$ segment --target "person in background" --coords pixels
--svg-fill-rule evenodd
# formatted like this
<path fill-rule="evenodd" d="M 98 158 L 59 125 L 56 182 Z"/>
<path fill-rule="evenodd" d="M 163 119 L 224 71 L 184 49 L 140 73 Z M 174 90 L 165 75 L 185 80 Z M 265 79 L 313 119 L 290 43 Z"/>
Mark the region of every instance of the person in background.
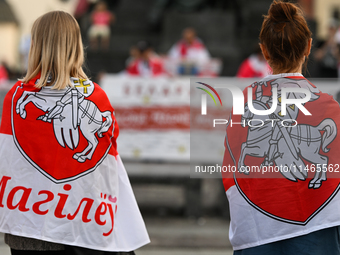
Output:
<path fill-rule="evenodd" d="M 337 44 L 340 44 L 340 26 L 338 26 L 338 27 L 335 34 L 335 40 Z"/>
<path fill-rule="evenodd" d="M 88 34 L 90 41 L 90 47 L 95 50 L 99 49 L 98 48 L 99 42 L 99 37 L 101 40 L 101 48 L 105 50 L 109 50 L 110 37 L 111 33 L 110 29 L 110 25 L 114 23 L 115 19 L 115 18 L 114 14 L 110 12 L 107 8 L 107 4 L 103 1 L 99 1 L 96 5 L 94 10 L 91 15 L 91 19 L 92 23 L 91 27 L 89 29 Z"/>
<path fill-rule="evenodd" d="M 264 57 L 259 46 L 257 46 L 257 48 L 255 52 L 242 62 L 237 72 L 236 77 L 241 78 L 254 78 L 252 77 L 262 78 L 270 74 L 271 73 L 271 69 Z"/>
<path fill-rule="evenodd" d="M 319 65 L 319 77 L 326 78 L 334 78 L 338 77 L 338 61 L 339 49 L 336 40 L 336 34 L 338 26 L 338 22 L 333 18 L 330 22 L 328 30 L 328 36 L 326 41 L 320 43 L 314 53 L 314 57 Z"/>
<path fill-rule="evenodd" d="M 131 46 L 129 52 L 130 55 L 127 60 L 126 58 L 125 65 L 126 66 L 128 66 L 135 61 L 138 57 L 140 53 L 139 52 L 138 47 L 137 49 L 136 45 L 132 45 L 134 46 Z"/>
<path fill-rule="evenodd" d="M 84 30 L 84 33 L 87 29 L 88 28 L 84 29 L 86 27 L 86 24 L 88 21 L 86 17 L 86 15 L 89 10 L 89 8 L 90 4 L 88 0 L 78 0 L 76 7 L 74 11 L 74 16 L 78 23 L 81 29 L 81 33 Z"/>
<path fill-rule="evenodd" d="M 146 41 L 139 41 L 136 46 L 137 47 L 132 47 L 130 52 L 131 56 L 128 60 L 127 63 L 126 73 L 133 76 L 150 77 L 154 77 L 166 74 L 163 67 L 163 63 L 161 59 L 153 50 L 150 43 Z"/>
<path fill-rule="evenodd" d="M 181 75 L 199 75 L 202 70 L 203 66 L 208 63 L 210 59 L 210 55 L 208 51 L 201 40 L 196 36 L 196 31 L 192 28 L 185 28 L 182 34 L 182 40 L 173 45 L 168 54 L 168 58 L 172 61 L 174 65 L 177 65 L 177 73 Z"/>
<path fill-rule="evenodd" d="M 4 62 L 1 62 L 0 65 L 0 85 L 6 83 L 9 79 L 8 71 L 7 70 L 6 66 Z"/>
<path fill-rule="evenodd" d="M 335 34 L 335 41 L 337 45 L 338 59 L 338 78 L 340 78 L 340 25 L 339 25 L 337 30 Z"/>

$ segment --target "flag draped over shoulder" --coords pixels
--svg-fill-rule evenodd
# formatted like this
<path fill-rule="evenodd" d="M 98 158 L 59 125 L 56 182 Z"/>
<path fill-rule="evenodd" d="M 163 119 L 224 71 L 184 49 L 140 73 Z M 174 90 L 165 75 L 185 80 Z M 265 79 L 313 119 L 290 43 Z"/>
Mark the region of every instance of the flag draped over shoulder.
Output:
<path fill-rule="evenodd" d="M 338 154 L 340 150 L 340 138 L 338 134 L 340 126 L 340 111 L 339 104 L 329 95 L 321 92 L 300 74 L 290 74 L 270 75 L 252 85 L 252 104 L 256 110 L 269 110 L 275 103 L 275 96 L 277 100 L 277 107 L 274 112 L 266 115 L 253 114 L 249 106 L 250 102 L 246 102 L 244 115 L 231 115 L 227 129 L 225 144 L 226 148 L 223 165 L 233 167 L 238 171 L 223 174 L 223 182 L 230 205 L 231 220 L 230 233 L 230 239 L 234 249 L 238 250 L 302 235 L 325 228 L 340 225 L 340 197 L 338 193 L 340 177 L 340 159 Z M 286 113 L 284 116 L 282 105 L 284 98 L 296 100 L 303 99 L 306 95 L 302 92 L 288 92 L 284 96 L 282 88 L 297 89 L 304 89 L 310 91 L 311 97 L 308 102 L 304 103 L 299 107 L 290 100 L 286 101 Z M 307 109 L 311 115 L 305 115 L 301 110 L 302 106 Z M 247 88 L 244 93 L 247 99 Z"/>
<path fill-rule="evenodd" d="M 113 109 L 104 91 L 96 84 L 89 80 L 70 78 L 74 86 L 61 90 L 54 90 L 47 86 L 37 90 L 34 86 L 39 75 L 27 84 L 17 82 L 5 97 L 0 132 L 0 232 L 58 243 L 79 246 L 93 249 L 111 251 L 131 251 L 149 242 L 148 235 L 136 202 L 123 164 L 117 151 L 116 140 L 119 132 L 117 123 L 113 114 Z"/>

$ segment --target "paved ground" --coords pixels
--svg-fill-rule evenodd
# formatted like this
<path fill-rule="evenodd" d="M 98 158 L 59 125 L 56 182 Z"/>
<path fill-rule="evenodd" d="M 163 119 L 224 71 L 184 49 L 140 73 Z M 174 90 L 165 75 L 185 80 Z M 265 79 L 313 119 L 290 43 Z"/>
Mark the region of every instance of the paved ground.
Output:
<path fill-rule="evenodd" d="M 135 255 L 232 255 L 232 250 L 228 238 L 228 221 L 217 218 L 201 218 L 198 220 L 182 218 L 171 218 L 167 217 L 163 218 L 146 217 L 145 220 L 151 240 L 150 244 L 137 250 Z M 0 234 L 0 255 L 11 255 L 8 247 L 3 240 L 3 234 Z"/>
<path fill-rule="evenodd" d="M 10 255 L 10 251 L 8 246 L 4 243 L 4 234 L 2 233 L 0 233 L 0 254 L 3 255 Z"/>
<path fill-rule="evenodd" d="M 198 249 L 190 248 L 186 249 L 170 248 L 165 249 L 163 248 L 152 249 L 148 248 L 144 248 L 137 251 L 136 250 L 136 255 L 231 255 L 233 254 L 232 250 L 228 249 L 211 249 L 213 248 L 207 249 Z"/>
<path fill-rule="evenodd" d="M 145 220 L 151 240 L 150 244 L 136 251 L 136 255 L 208 255 L 232 255 L 232 249 L 228 237 L 229 222 L 225 220 L 217 218 L 201 218 L 197 220 L 181 218 L 154 218 L 146 217 Z"/>

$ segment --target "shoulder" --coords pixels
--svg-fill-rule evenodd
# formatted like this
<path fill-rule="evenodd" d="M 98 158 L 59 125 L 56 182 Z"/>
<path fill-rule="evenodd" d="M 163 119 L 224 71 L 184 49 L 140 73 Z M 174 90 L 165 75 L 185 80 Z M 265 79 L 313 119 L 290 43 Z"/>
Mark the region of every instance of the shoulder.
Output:
<path fill-rule="evenodd" d="M 2 119 L 0 127 L 0 133 L 12 135 L 11 117 L 12 101 L 15 94 L 20 87 L 21 89 L 21 81 L 17 81 L 14 86 L 9 90 L 4 98 L 4 100 L 2 110 L 2 115 L 1 117 Z"/>
<path fill-rule="evenodd" d="M 71 77 L 71 82 L 73 86 L 73 87 L 77 89 L 78 93 L 82 94 L 85 98 L 89 97 L 94 98 L 92 97 L 101 98 L 103 100 L 107 98 L 105 91 L 96 83 L 89 79 L 83 79 L 79 78 Z"/>
<path fill-rule="evenodd" d="M 18 88 L 22 88 L 23 86 L 22 82 L 21 81 L 17 81 L 7 93 L 5 97 L 5 101 L 6 99 L 6 98 L 10 97 L 10 99 Z"/>
<path fill-rule="evenodd" d="M 106 93 L 97 83 L 93 82 L 92 82 L 94 89 L 94 90 L 89 99 L 90 100 L 94 102 L 98 105 L 100 105 L 106 108 L 108 108 L 106 107 L 112 108 L 110 101 Z"/>

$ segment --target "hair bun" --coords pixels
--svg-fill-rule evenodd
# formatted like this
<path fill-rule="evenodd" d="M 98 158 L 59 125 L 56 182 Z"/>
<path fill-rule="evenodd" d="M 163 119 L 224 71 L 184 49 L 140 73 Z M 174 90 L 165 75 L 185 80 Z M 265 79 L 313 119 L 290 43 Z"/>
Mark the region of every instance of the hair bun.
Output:
<path fill-rule="evenodd" d="M 308 50 L 311 34 L 306 21 L 300 8 L 294 4 L 281 1 L 274 1 L 271 5 L 268 11 L 268 15 L 265 15 L 264 18 L 259 36 L 260 42 L 266 49 L 270 57 L 268 61 L 273 70 L 274 68 L 280 72 L 290 72 L 296 68 L 299 67 L 305 56 L 306 50 Z"/>
<path fill-rule="evenodd" d="M 271 6 L 268 12 L 268 18 L 273 21 L 273 22 L 278 23 L 293 21 L 297 14 L 298 15 L 299 10 L 294 4 L 286 2 L 280 2 L 274 1 Z"/>

